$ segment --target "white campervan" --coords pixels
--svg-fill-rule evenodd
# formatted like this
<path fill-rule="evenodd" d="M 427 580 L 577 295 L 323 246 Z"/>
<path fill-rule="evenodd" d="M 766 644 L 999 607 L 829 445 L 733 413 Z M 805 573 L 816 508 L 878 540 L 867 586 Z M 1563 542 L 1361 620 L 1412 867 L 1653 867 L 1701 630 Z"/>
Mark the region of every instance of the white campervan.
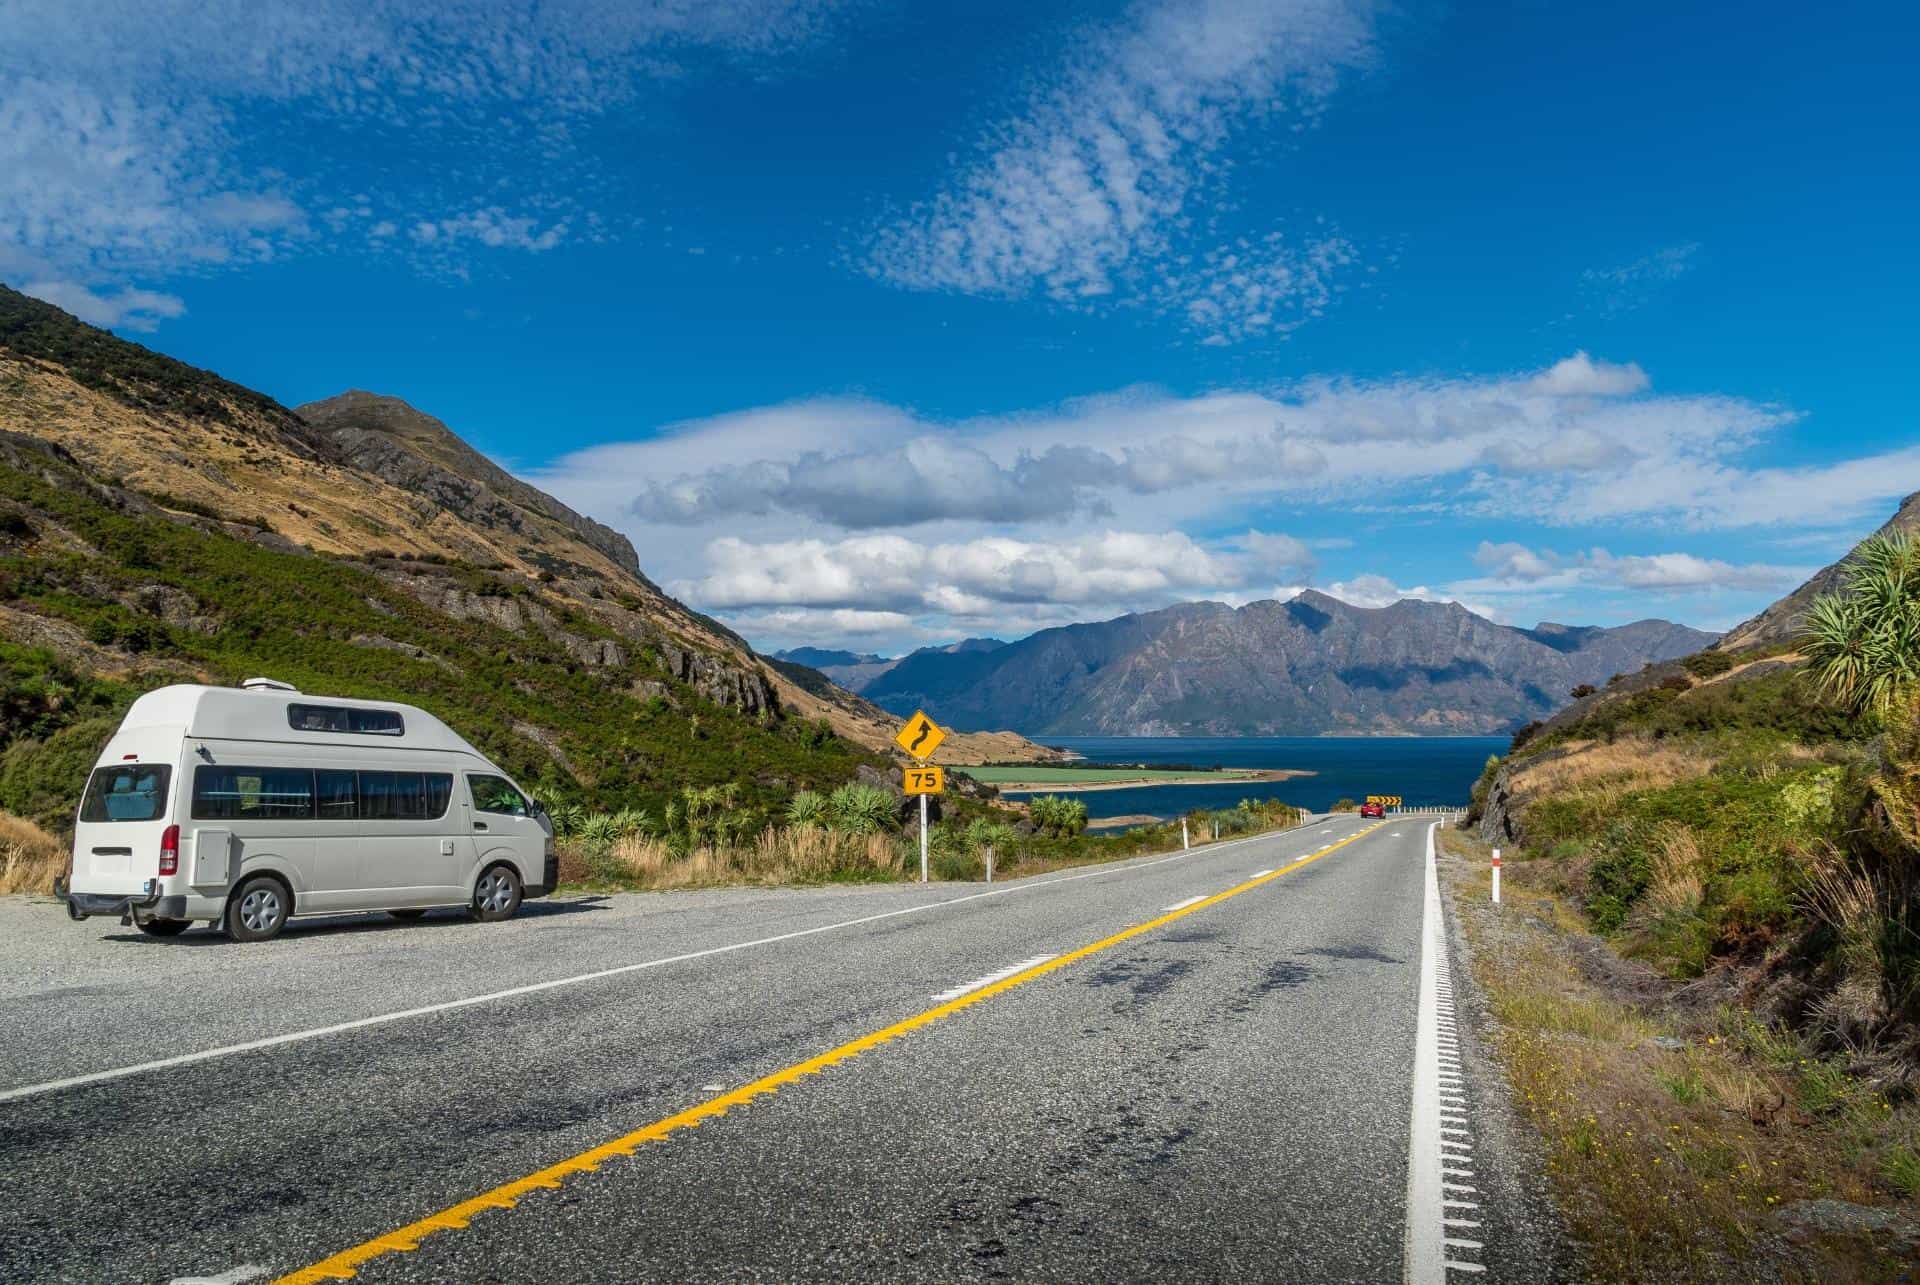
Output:
<path fill-rule="evenodd" d="M 433 715 L 403 704 L 305 696 L 283 682 L 255 678 L 237 688 L 177 684 L 138 697 L 90 774 L 76 821 L 71 885 L 59 889 L 73 918 L 112 914 L 154 936 L 173 936 L 202 919 L 247 942 L 274 936 L 292 915 L 377 911 L 412 919 L 435 907 L 465 907 L 483 921 L 509 918 L 525 898 L 548 894 L 557 880 L 551 825 L 541 809 L 503 772 Z"/>

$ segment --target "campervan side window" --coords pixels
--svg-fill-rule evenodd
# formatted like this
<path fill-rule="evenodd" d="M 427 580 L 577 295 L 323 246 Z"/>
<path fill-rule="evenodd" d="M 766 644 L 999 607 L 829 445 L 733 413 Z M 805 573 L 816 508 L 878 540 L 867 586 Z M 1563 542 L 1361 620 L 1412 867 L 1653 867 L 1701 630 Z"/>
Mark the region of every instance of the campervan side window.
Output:
<path fill-rule="evenodd" d="M 398 711 L 292 703 L 288 707 L 288 719 L 291 729 L 303 731 L 399 736 L 404 734 L 403 719 Z"/>
<path fill-rule="evenodd" d="M 315 774 L 316 815 L 322 820 L 352 820 L 358 817 L 357 773 L 351 770 L 316 769 Z"/>
<path fill-rule="evenodd" d="M 202 766 L 195 769 L 192 810 L 194 820 L 247 820 L 310 819 L 314 814 L 313 774 L 307 769 L 256 767 Z"/>
<path fill-rule="evenodd" d="M 452 774 L 409 772 L 385 772 L 363 771 L 358 774 L 360 816 L 365 819 L 418 820 L 437 819 L 445 815 L 451 798 Z"/>
<path fill-rule="evenodd" d="M 130 821 L 150 821 L 161 817 L 165 808 L 171 769 L 165 765 L 123 765 L 101 768 L 95 771 L 86 786 L 79 819 L 87 823 Z"/>

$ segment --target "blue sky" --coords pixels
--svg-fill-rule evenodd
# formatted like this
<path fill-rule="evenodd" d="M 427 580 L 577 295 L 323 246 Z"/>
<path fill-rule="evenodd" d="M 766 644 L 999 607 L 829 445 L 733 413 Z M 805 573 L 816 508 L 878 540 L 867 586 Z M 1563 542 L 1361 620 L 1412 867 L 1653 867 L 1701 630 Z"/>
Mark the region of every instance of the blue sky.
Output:
<path fill-rule="evenodd" d="M 1920 169 L 1913 164 L 1915 16 L 1903 5 L 1618 5 L 1589 10 L 1523 0 L 1442 7 L 1308 0 L 934 6 L 862 0 L 499 0 L 425 6 L 378 0 L 0 0 L 0 279 L 293 404 L 356 386 L 406 397 L 527 478 L 632 535 L 648 573 L 770 648 L 807 641 L 887 651 L 979 632 L 1004 635 L 1199 597 L 1241 602 L 1315 586 L 1368 605 L 1406 594 L 1457 599 L 1504 620 L 1613 623 L 1653 614 L 1725 628 L 1839 554 L 1920 482 L 1910 382 Z"/>

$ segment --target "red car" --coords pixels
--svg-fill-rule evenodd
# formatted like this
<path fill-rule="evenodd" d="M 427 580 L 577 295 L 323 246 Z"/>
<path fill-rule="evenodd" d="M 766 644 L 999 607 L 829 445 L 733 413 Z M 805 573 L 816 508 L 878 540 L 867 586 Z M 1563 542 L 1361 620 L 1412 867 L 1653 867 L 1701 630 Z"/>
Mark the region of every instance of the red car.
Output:
<path fill-rule="evenodd" d="M 1362 805 L 1359 810 L 1359 816 L 1363 818 L 1374 818 L 1383 819 L 1385 815 L 1384 806 L 1378 803 L 1369 802 Z"/>

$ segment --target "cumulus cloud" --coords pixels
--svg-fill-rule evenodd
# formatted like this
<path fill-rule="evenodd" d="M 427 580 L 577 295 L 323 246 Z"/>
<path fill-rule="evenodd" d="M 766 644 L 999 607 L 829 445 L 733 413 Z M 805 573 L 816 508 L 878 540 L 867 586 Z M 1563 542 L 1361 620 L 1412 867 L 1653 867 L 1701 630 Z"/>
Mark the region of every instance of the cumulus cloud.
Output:
<path fill-rule="evenodd" d="M 1483 577 L 1461 586 L 1479 592 L 1584 587 L 1668 593 L 1733 590 L 1780 591 L 1799 583 L 1810 574 L 1810 568 L 1757 563 L 1737 564 L 1682 552 L 1621 556 L 1599 547 L 1572 554 L 1534 549 L 1516 542 L 1481 542 L 1473 558 Z"/>
<path fill-rule="evenodd" d="M 1214 223 L 1202 216 L 1223 190 L 1227 170 L 1220 152 L 1239 124 L 1251 119 L 1311 122 L 1344 77 L 1372 58 L 1373 14 L 1369 0 L 1162 0 L 1138 5 L 1113 27 L 1087 35 L 1066 65 L 1030 94 L 1020 111 L 986 130 L 958 171 L 938 194 L 879 229 L 865 257 L 872 275 L 907 288 L 1009 296 L 1037 293 L 1061 302 L 1079 302 L 1123 292 L 1156 302 L 1220 341 L 1273 329 L 1325 306 L 1331 271 L 1352 261 L 1354 248 L 1336 235 L 1287 238 L 1278 233 L 1215 247 L 1194 244 Z"/>
<path fill-rule="evenodd" d="M 753 57 L 808 38 L 834 8 L 833 0 L 650 0 L 504 0 L 482 5 L 426 5 L 386 0 L 7 0 L 0 26 L 0 244 L 49 262 L 62 278 L 94 282 L 257 262 L 322 237 L 415 249 L 427 242 L 537 251 L 552 247 L 595 167 L 573 142 L 580 124 L 631 105 L 645 86 L 668 77 L 681 50 L 702 49 Z M 402 151 L 371 196 L 333 160 L 375 144 Z M 508 212 L 490 202 L 514 158 L 537 155 L 546 187 L 528 193 L 524 173 L 516 186 L 527 208 Z"/>
<path fill-rule="evenodd" d="M 901 611 L 923 627 L 1010 633 L 1009 619 L 1040 625 L 1200 596 L 1240 603 L 1320 580 L 1315 553 L 1367 543 L 1370 514 L 1669 532 L 1855 525 L 1920 486 L 1920 446 L 1792 468 L 1748 466 L 1746 454 L 1770 445 L 1799 417 L 1793 409 L 1719 394 L 1662 395 L 1639 365 L 1579 353 L 1536 369 L 1503 374 L 1370 380 L 1313 378 L 1259 391 L 1222 391 L 1184 397 L 1139 387 L 1019 413 L 940 422 L 872 399 L 817 400 L 739 411 L 563 457 L 529 479 L 631 534 L 647 566 L 716 610 L 839 609 Z M 1336 578 L 1329 588 L 1370 604 L 1406 596 L 1456 597 L 1478 611 L 1595 592 L 1757 593 L 1790 586 L 1801 569 L 1691 555 L 1567 553 L 1509 542 L 1482 548 L 1476 577 L 1433 587 Z M 1204 560 L 1182 565 L 1164 544 L 1126 567 L 1155 573 L 1132 583 L 1101 559 L 1106 531 L 1180 533 Z M 1255 513 L 1284 528 L 1305 513 L 1342 515 L 1337 539 L 1235 534 Z M 723 536 L 741 542 L 734 554 L 710 566 L 704 549 Z M 1076 573 L 1062 563 L 1099 570 L 1106 580 Z"/>
<path fill-rule="evenodd" d="M 706 574 L 674 586 L 699 604 L 715 609 L 828 608 L 990 620 L 1006 606 L 1071 606 L 1116 611 L 1214 595 L 1272 581 L 1274 570 L 1291 567 L 1306 555 L 1299 542 L 1281 534 L 1252 531 L 1234 541 L 1209 547 L 1180 532 L 1108 531 L 1047 543 L 996 536 L 931 544 L 893 535 L 866 535 L 846 539 L 754 542 L 728 537 L 708 545 Z"/>
<path fill-rule="evenodd" d="M 1108 517 L 1147 499 L 1157 522 L 1203 516 L 1229 503 L 1367 501 L 1390 487 L 1397 506 L 1561 525 L 1597 525 L 1628 518 L 1701 529 L 1845 519 L 1912 491 L 1920 477 L 1920 447 L 1795 469 L 1746 467 L 1740 457 L 1798 419 L 1792 409 L 1715 394 L 1660 395 L 1640 367 L 1577 354 L 1542 370 L 1508 375 L 1368 381 L 1311 379 L 1265 392 L 1219 392 L 1184 398 L 1139 388 L 1023 414 L 939 422 L 869 400 L 806 402 L 757 409 L 673 427 L 656 439 L 606 445 L 555 461 L 538 479 L 591 511 L 667 526 L 697 526 L 739 515 L 794 514 L 847 530 L 952 520 L 1000 523 Z"/>
<path fill-rule="evenodd" d="M 789 460 L 751 459 L 660 480 L 643 480 L 627 511 L 644 521 L 688 525 L 740 514 L 795 513 L 845 528 L 900 527 L 952 519 L 1006 523 L 1112 513 L 1106 493 L 1155 494 L 1229 479 L 1310 477 L 1326 470 L 1326 456 L 1317 444 L 1296 440 L 1277 427 L 1247 435 L 1176 433 L 1110 450 L 1081 442 L 1057 442 L 1038 450 L 1014 448 L 1005 463 L 951 429 L 942 431 L 902 414 L 883 418 L 904 443 L 890 446 L 858 441 L 866 435 L 854 430 L 857 449 L 830 452 L 811 449 Z M 811 419 L 811 407 L 786 407 L 770 412 L 780 419 Z M 615 457 L 600 447 L 589 458 L 597 468 Z M 761 438 L 760 426 L 736 419 L 745 433 Z M 577 472 L 581 464 L 562 461 L 558 474 Z"/>
<path fill-rule="evenodd" d="M 1403 600 L 1412 600 L 1443 603 L 1455 603 L 1489 619 L 1503 620 L 1504 616 L 1498 607 L 1464 601 L 1450 592 L 1434 590 L 1424 585 L 1405 587 L 1397 585 L 1395 581 L 1379 573 L 1366 573 L 1327 584 L 1321 591 L 1353 606 L 1375 609 L 1390 606 Z"/>
<path fill-rule="evenodd" d="M 1529 380 L 1527 386 L 1532 392 L 1557 397 L 1618 397 L 1643 392 L 1651 385 L 1644 371 L 1635 363 L 1616 364 L 1594 359 L 1583 350 L 1555 363 L 1545 371 Z"/>
<path fill-rule="evenodd" d="M 176 318 L 186 313 L 185 303 L 176 296 L 142 289 L 123 289 L 107 292 L 97 291 L 79 283 L 63 280 L 29 279 L 19 287 L 22 292 L 64 309 L 85 322 L 102 327 L 118 327 L 138 331 L 152 331 L 163 320 Z"/>

